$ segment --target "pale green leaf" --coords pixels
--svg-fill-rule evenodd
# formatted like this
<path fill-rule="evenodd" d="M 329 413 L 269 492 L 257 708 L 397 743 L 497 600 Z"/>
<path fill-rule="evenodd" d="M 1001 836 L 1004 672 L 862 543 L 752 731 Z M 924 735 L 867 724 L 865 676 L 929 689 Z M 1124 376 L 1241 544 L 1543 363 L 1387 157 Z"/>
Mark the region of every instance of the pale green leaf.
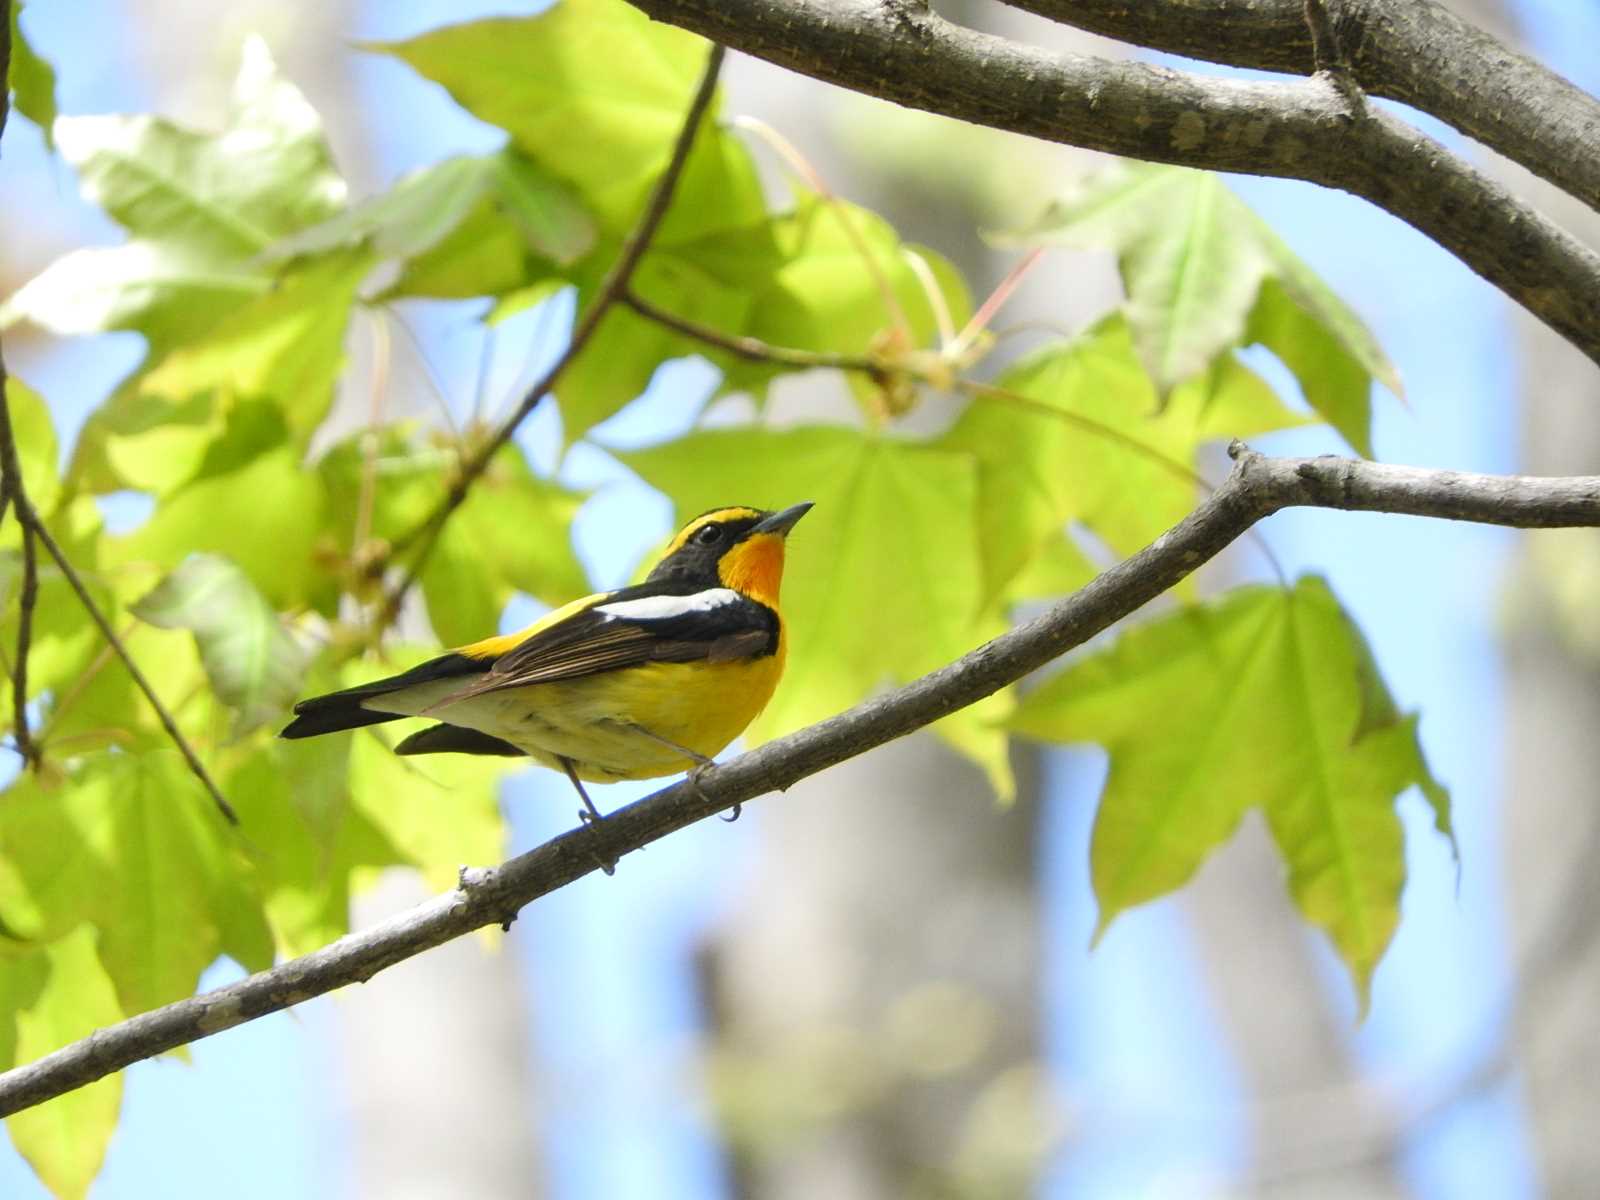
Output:
<path fill-rule="evenodd" d="M 495 633 L 502 608 L 516 590 L 556 607 L 590 590 L 587 578 L 572 549 L 570 526 L 583 498 L 533 474 L 519 449 L 509 446 L 499 454 L 443 532 L 434 555 L 420 577 L 434 632 L 448 645 L 461 645 Z"/>
<path fill-rule="evenodd" d="M 253 883 L 262 896 L 272 932 L 285 954 L 298 956 L 323 947 L 348 931 L 353 873 L 404 864 L 405 859 L 352 803 L 350 791 L 351 750 L 354 740 L 372 736 L 367 731 L 299 741 L 269 741 L 225 777 L 224 785 L 257 852 L 252 855 Z M 333 690 L 344 681 L 330 677 L 313 686 L 312 690 Z M 449 804 L 439 805 L 440 822 L 450 821 Z"/>
<path fill-rule="evenodd" d="M 986 597 L 992 602 L 1042 547 L 1074 520 L 1082 523 L 1119 555 L 1128 555 L 1143 547 L 1187 514 L 1202 493 L 1196 458 L 1206 441 L 1302 425 L 1305 419 L 1284 407 L 1260 379 L 1228 355 L 1201 376 L 1175 390 L 1164 409 L 1134 352 L 1125 321 L 1112 316 L 1077 340 L 1045 348 L 1009 368 L 995 383 L 1003 394 L 976 397 L 940 444 L 974 456 L 980 464 L 980 522 Z"/>
<path fill-rule="evenodd" d="M 283 716 L 299 691 L 305 670 L 305 651 L 285 632 L 276 613 L 242 572 L 225 558 L 195 553 L 184 560 L 159 586 L 131 607 L 133 614 L 160 628 L 191 630 L 215 695 L 237 712 L 233 730 L 235 737 Z"/>
<path fill-rule="evenodd" d="M 228 445 L 212 446 L 210 456 L 217 459 L 213 470 L 203 463 L 200 475 L 165 499 L 149 520 L 129 534 L 107 539 L 105 555 L 108 564 L 147 564 L 167 571 L 192 552 L 220 554 L 236 563 L 277 610 L 328 603 L 334 581 L 320 566 L 317 552 L 325 517 L 325 492 L 317 473 L 303 469 L 298 450 L 281 439 L 274 449 L 263 449 L 257 440 L 243 441 L 236 450 L 239 460 L 230 460 Z"/>
<path fill-rule="evenodd" d="M 365 245 L 382 258 L 410 259 L 434 248 L 457 229 L 478 206 L 521 236 L 527 250 L 561 266 L 573 263 L 592 248 L 595 238 L 594 225 L 568 188 L 533 161 L 509 148 L 493 155 L 452 158 L 405 176 L 386 192 L 351 207 L 324 222 L 277 242 L 268 253 L 275 258 L 315 254 Z"/>
<path fill-rule="evenodd" d="M 285 274 L 266 295 L 234 310 L 199 336 L 168 353 L 138 380 L 140 393 L 179 402 L 205 392 L 240 398 L 271 398 L 287 418 L 292 432 L 302 447 L 327 414 L 344 360 L 345 337 L 358 287 L 373 262 L 367 254 L 359 251 L 326 256 Z"/>
<path fill-rule="evenodd" d="M 1203 370 L 1232 346 L 1263 340 L 1296 372 L 1311 403 L 1357 448 L 1365 450 L 1370 440 L 1370 382 L 1374 378 L 1398 394 L 1398 377 L 1359 318 L 1214 174 L 1170 166 L 1124 163 L 1088 178 L 1074 196 L 1056 204 L 1019 240 L 1083 248 L 1102 247 L 1116 252 L 1127 298 L 1123 307 L 1140 356 L 1162 395 Z M 1318 368 L 1333 364 L 1340 374 L 1336 383 L 1323 381 Z"/>
<path fill-rule="evenodd" d="M 247 884 L 240 845 L 178 754 L 168 749 L 134 754 L 108 754 L 93 758 L 53 793 L 32 782 L 14 784 L 0 810 L 0 921 L 19 936 L 40 940 L 59 937 L 86 918 L 99 927 L 99 953 L 126 1012 L 142 1012 L 191 994 L 201 971 L 225 952 L 253 969 L 271 961 L 271 945 L 260 903 Z"/>
<path fill-rule="evenodd" d="M 1111 769 L 1092 836 L 1091 871 L 1103 930 L 1122 910 L 1179 888 L 1252 808 L 1262 811 L 1289 868 L 1289 888 L 1306 919 L 1326 932 L 1348 966 L 1365 1006 L 1373 973 L 1395 929 L 1405 874 L 1403 831 L 1395 809 L 1396 795 L 1414 783 L 1423 789 L 1448 831 L 1447 798 L 1424 762 L 1412 719 L 1399 716 L 1351 623 L 1321 580 L 1305 577 L 1292 588 L 1245 587 L 1125 632 L 1110 645 L 1081 658 L 1026 697 L 1009 724 L 1019 732 L 1054 742 L 1099 742 L 1111 754 Z"/>
<path fill-rule="evenodd" d="M 12 96 L 12 108 L 36 124 L 43 134 L 47 145 L 53 144 L 52 130 L 56 115 L 56 79 L 53 67 L 35 52 L 20 23 L 21 13 L 26 6 L 22 0 L 15 0 L 10 11 L 11 33 L 9 75 L 9 86 Z"/>
<path fill-rule="evenodd" d="M 426 77 L 444 85 L 459 103 L 483 120 L 507 130 L 518 149 L 572 184 L 587 209 L 615 236 L 633 223 L 653 183 L 666 164 L 704 66 L 708 44 L 693 35 L 651 20 L 620 0 L 562 0 L 535 17 L 487 19 L 435 30 L 401 43 L 371 44 L 366 48 L 395 55 Z M 658 235 L 662 245 L 761 219 L 763 209 L 759 184 L 747 151 L 710 120 L 700 132 L 680 183 L 678 199 Z"/>
<path fill-rule="evenodd" d="M 228 120 L 217 134 L 194 132 L 152 116 L 89 116 L 61 118 L 55 130 L 63 156 L 77 168 L 84 193 L 136 237 L 182 246 L 207 259 L 238 263 L 261 252 L 281 235 L 331 215 L 344 201 L 345 185 L 333 166 L 318 116 L 298 90 L 279 76 L 263 41 L 248 38 Z"/>
<path fill-rule="evenodd" d="M 444 529 L 419 578 L 435 634 L 447 644 L 462 645 L 495 633 L 504 606 L 519 590 L 555 607 L 589 590 L 589 583 L 571 545 L 571 523 L 584 497 L 533 473 L 516 445 L 501 450 Z M 351 547 L 355 534 L 355 514 L 366 505 L 369 537 L 391 541 L 407 534 L 425 520 L 446 490 L 457 462 L 452 450 L 393 428 L 372 445 L 370 500 L 361 500 L 368 484 L 367 443 L 357 438 L 336 445 L 319 463 L 319 474 L 328 492 L 333 537 L 341 547 Z"/>
<path fill-rule="evenodd" d="M 111 981 L 96 956 L 95 933 L 91 926 L 79 925 L 74 931 L 40 950 L 33 962 L 24 966 L 0 956 L 0 990 L 10 1002 L 15 971 L 43 975 L 38 992 L 15 1011 L 15 1059 L 28 1063 L 124 1018 Z M 6 1128 L 12 1143 L 58 1200 L 82 1200 L 99 1170 L 119 1115 L 123 1082 L 119 1072 L 6 1118 Z"/>
<path fill-rule="evenodd" d="M 14 374 L 6 374 L 5 395 L 25 490 L 35 510 L 47 515 L 52 512 L 61 493 L 59 450 L 49 410 L 43 398 Z M 16 523 L 7 521 L 8 532 Z"/>
<path fill-rule="evenodd" d="M 270 288 L 271 279 L 250 265 L 203 258 L 185 247 L 137 240 L 111 247 L 77 249 L 53 261 L 0 306 L 0 329 L 23 319 L 57 334 L 70 336 L 113 330 L 134 330 L 146 335 L 154 352 L 166 349 Z"/>

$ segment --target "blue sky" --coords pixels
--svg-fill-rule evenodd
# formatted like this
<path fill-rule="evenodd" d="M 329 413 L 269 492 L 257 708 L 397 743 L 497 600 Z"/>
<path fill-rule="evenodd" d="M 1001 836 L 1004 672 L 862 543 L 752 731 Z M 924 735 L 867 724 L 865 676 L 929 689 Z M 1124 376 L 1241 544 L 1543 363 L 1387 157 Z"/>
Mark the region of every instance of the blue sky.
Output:
<path fill-rule="evenodd" d="M 1513 543 L 1503 531 L 1402 519 L 1298 511 L 1273 518 L 1265 532 L 1288 569 L 1326 572 L 1366 632 L 1402 706 L 1423 712 L 1422 738 L 1438 773 L 1453 787 L 1464 868 L 1461 877 L 1418 801 L 1404 803 L 1411 873 L 1400 936 L 1377 977 L 1371 1018 L 1348 1028 L 1353 1052 L 1375 1072 L 1432 1087 L 1494 1043 L 1508 986 L 1497 838 L 1502 748 L 1493 587 Z M 680 1045 L 699 1028 L 688 952 L 762 835 L 759 803 L 735 827 L 710 822 L 668 839 L 610 879 L 594 876 L 531 907 L 507 941 L 525 972 L 535 1043 L 552 1078 L 585 1080 L 544 1131 L 554 1197 L 673 1199 L 727 1194 L 720 1158 L 681 1074 L 638 1048 Z M 1207 1009 L 1200 961 L 1179 904 L 1157 903 L 1124 916 L 1093 956 L 1085 948 L 1094 917 L 1084 871 L 1091 801 L 1104 766 L 1095 754 L 1051 754 L 1040 861 L 1048 914 L 1043 951 L 1049 1061 L 1077 1093 L 1095 1096 L 1088 1141 L 1049 1172 L 1044 1195 L 1113 1198 L 1149 1194 L 1176 1181 L 1220 1180 L 1247 1159 L 1249 1116 L 1226 1038 Z M 1306 184 L 1238 179 L 1233 185 L 1375 328 L 1406 382 L 1409 408 L 1381 397 L 1375 446 L 1383 460 L 1484 470 L 1515 467 L 1514 359 L 1506 300 L 1419 234 L 1361 201 Z M 123 1122 L 94 1195 L 101 1198 L 213 1195 L 221 1179 L 234 1197 L 338 1197 L 349 1183 L 338 1114 L 337 1013 L 326 999 L 196 1045 L 191 1066 L 167 1060 L 129 1070 Z M 1518 1197 L 1537 1193 L 1515 1079 L 1450 1113 L 1405 1151 L 1404 1168 L 1420 1197 Z M 61 69 L 64 112 L 135 110 L 149 104 L 148 90 L 117 61 L 122 6 L 109 0 L 32 5 L 29 32 Z M 358 58 L 362 94 L 384 99 L 375 143 L 387 176 L 450 153 L 494 144 L 498 138 L 389 59 Z M 618 583 L 642 550 L 667 532 L 670 510 L 597 451 L 579 448 L 562 467 L 567 479 L 602 490 L 579 520 L 579 546 L 598 583 Z M 35 131 L 16 121 L 5 137 L 6 192 L 14 212 L 49 204 L 81 238 L 106 240 L 112 230 L 78 203 L 69 173 L 48 164 Z M 29 371 L 67 425 L 76 421 L 138 357 L 137 342 L 118 336 L 75 347 Z M 1523 6 L 1537 45 L 1591 88 L 1600 16 L 1588 3 L 1531 0 Z M 628 441 L 671 436 L 682 396 L 704 394 L 710 374 L 688 363 L 665 373 L 653 393 L 607 426 L 600 437 Z M 506 787 L 515 849 L 535 844 L 571 823 L 565 782 L 532 771 Z M 353 37 L 394 37 L 482 12 L 528 11 L 538 6 L 372 2 Z M 415 315 L 441 375 L 470 379 L 480 347 L 464 309 L 443 307 Z M 26 1200 L 42 1193 L 23 1164 L 0 1144 L 0 1195 Z M 1262 442 L 1267 450 L 1314 453 L 1341 449 L 1328 433 L 1312 430 Z M 541 416 L 524 441 L 548 461 L 554 428 Z M 1353 1019 L 1348 984 L 1330 960 L 1327 987 Z M 501 353 L 499 390 L 528 367 Z M 648 789 L 618 787 L 596 798 L 611 807 Z M 207 986 L 232 976 L 219 964 Z"/>

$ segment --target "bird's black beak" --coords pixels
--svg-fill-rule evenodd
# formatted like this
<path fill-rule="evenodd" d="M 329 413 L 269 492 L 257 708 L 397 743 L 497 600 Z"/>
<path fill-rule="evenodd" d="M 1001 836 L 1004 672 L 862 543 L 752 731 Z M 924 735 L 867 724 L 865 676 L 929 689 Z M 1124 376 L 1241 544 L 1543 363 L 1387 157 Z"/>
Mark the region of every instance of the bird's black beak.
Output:
<path fill-rule="evenodd" d="M 813 502 L 801 502 L 785 509 L 771 514 L 750 529 L 750 533 L 774 533 L 784 537 L 792 528 L 813 506 Z"/>

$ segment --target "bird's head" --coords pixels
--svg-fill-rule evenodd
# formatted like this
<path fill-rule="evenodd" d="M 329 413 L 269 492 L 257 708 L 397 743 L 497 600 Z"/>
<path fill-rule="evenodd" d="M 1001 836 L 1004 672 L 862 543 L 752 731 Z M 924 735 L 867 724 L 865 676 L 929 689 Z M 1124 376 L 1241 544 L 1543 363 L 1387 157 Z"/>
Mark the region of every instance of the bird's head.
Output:
<path fill-rule="evenodd" d="M 772 608 L 778 602 L 784 559 L 784 542 L 789 531 L 812 506 L 811 502 L 803 502 L 777 512 L 739 506 L 714 509 L 694 518 L 680 530 L 648 577 L 648 581 L 684 580 L 710 587 L 729 587 Z"/>

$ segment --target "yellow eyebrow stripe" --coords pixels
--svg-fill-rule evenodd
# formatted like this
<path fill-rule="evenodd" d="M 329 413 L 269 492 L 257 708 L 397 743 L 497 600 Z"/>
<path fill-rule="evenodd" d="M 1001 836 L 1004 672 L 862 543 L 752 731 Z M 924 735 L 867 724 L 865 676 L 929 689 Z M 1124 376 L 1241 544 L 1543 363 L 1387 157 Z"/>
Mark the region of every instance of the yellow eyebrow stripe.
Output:
<path fill-rule="evenodd" d="M 760 511 L 742 505 L 709 511 L 692 520 L 678 532 L 661 555 L 662 561 L 680 549 L 694 533 L 707 524 L 713 522 L 755 518 L 760 516 Z"/>

